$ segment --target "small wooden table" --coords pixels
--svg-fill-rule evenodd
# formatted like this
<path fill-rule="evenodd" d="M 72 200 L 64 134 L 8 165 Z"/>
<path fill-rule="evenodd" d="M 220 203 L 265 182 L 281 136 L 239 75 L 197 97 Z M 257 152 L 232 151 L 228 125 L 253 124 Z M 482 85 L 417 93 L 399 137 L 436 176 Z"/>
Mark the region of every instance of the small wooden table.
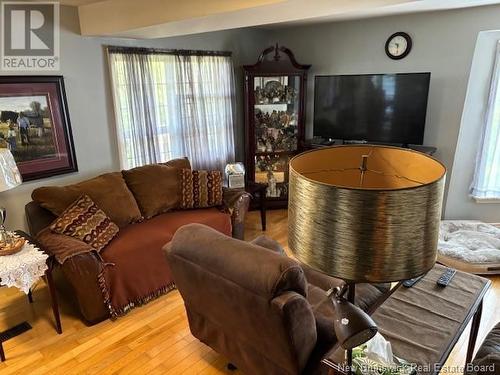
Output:
<path fill-rule="evenodd" d="M 262 231 L 266 231 L 266 210 L 267 212 L 266 193 L 267 185 L 263 184 L 255 183 L 250 182 L 245 189 L 247 193 L 248 193 L 252 196 L 252 200 L 258 198 L 258 202 L 260 213 L 261 219 L 261 223 Z"/>
<path fill-rule="evenodd" d="M 45 272 L 45 279 L 48 285 L 52 308 L 55 321 L 55 329 L 58 334 L 62 334 L 62 328 L 56 291 L 52 275 L 53 270 L 55 265 L 55 261 L 54 257 L 49 255 L 47 261 L 47 269 Z M 25 331 L 23 328 L 19 329 L 19 326 L 26 325 L 26 322 L 24 322 L 12 329 L 16 332 L 10 333 L 9 329 L 0 333 L 0 360 L 5 362 L 5 354 L 3 349 L 2 342 L 7 338 L 13 337 Z M 42 251 L 44 251 L 30 235 L 22 231 L 15 231 L 16 234 L 24 238 Z M 28 294 L 28 299 L 30 303 L 33 303 L 33 299 L 31 289 Z"/>
<path fill-rule="evenodd" d="M 391 343 L 394 355 L 417 365 L 417 374 L 438 374 L 441 370 L 453 348 L 470 321 L 472 321 L 467 354 L 464 364 L 471 362 L 474 350 L 482 312 L 483 299 L 491 284 L 490 280 L 474 275 L 458 271 L 447 287 L 443 288 L 436 285 L 437 280 L 447 267 L 436 265 L 429 273 L 411 288 L 400 287 L 383 303 L 375 311 L 371 316 L 377 324 L 380 333 Z M 330 368 L 330 373 L 337 374 L 345 374 L 346 367 L 343 360 L 344 351 L 336 345 L 325 357 L 322 362 Z"/>

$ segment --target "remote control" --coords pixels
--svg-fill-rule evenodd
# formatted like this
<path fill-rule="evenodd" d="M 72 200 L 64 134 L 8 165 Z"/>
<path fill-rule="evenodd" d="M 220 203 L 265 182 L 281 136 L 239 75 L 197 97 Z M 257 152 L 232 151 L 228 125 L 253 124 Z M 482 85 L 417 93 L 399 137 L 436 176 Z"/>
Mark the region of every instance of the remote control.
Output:
<path fill-rule="evenodd" d="M 455 274 L 456 272 L 456 270 L 451 268 L 447 268 L 437 281 L 437 285 L 441 287 L 445 287 L 448 285 Z"/>
<path fill-rule="evenodd" d="M 406 280 L 402 283 L 403 286 L 407 288 L 409 288 L 413 286 L 415 284 L 422 278 L 426 275 L 421 275 L 421 276 L 414 278 Z"/>

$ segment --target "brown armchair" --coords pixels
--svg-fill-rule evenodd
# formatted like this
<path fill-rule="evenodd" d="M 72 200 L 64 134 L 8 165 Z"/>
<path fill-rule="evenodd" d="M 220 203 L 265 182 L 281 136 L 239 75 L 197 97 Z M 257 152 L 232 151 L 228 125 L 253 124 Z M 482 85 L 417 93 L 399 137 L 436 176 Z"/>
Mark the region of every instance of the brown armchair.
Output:
<path fill-rule="evenodd" d="M 314 374 L 326 371 L 319 361 L 335 342 L 331 318 L 332 305 L 325 296 L 325 289 L 342 282 L 305 267 L 274 250 L 277 247 L 266 244 L 266 241 L 258 241 L 261 246 L 225 236 L 206 226 L 191 223 L 179 229 L 165 250 L 178 289 L 183 297 L 192 334 L 203 342 L 228 358 L 235 365 L 247 374 Z M 387 287 L 378 287 L 362 283 L 357 289 L 357 303 L 365 308 L 373 305 Z M 274 247 L 273 251 L 262 246 Z"/>

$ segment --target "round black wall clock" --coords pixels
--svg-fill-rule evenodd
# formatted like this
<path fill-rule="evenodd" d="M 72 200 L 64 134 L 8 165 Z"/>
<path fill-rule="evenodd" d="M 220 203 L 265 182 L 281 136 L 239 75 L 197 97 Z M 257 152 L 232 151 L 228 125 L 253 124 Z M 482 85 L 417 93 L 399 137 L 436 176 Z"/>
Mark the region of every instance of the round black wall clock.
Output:
<path fill-rule="evenodd" d="M 405 57 L 410 53 L 412 46 L 412 39 L 407 33 L 403 32 L 398 32 L 391 35 L 386 42 L 385 46 L 385 50 L 388 57 L 392 59 L 397 60 L 401 59 Z"/>

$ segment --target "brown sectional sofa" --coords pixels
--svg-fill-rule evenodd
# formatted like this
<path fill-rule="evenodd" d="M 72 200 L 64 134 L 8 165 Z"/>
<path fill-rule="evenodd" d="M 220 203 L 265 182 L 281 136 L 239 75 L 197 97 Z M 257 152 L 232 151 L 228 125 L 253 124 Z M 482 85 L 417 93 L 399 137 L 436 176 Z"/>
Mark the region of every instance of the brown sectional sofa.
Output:
<path fill-rule="evenodd" d="M 167 263 L 147 261 L 149 254 L 160 254 L 163 262 L 162 246 L 171 240 L 177 229 L 186 224 L 193 223 L 205 224 L 227 235 L 242 239 L 244 230 L 244 221 L 250 198 L 245 192 L 228 189 L 224 189 L 224 207 L 183 210 L 176 209 L 178 189 L 175 169 L 190 168 L 189 160 L 178 159 L 162 164 L 171 169 L 147 166 L 128 171 L 110 173 L 66 187 L 47 187 L 36 189 L 32 195 L 33 201 L 26 205 L 25 210 L 30 231 L 48 253 L 53 254 L 59 262 L 64 283 L 68 283 L 85 322 L 92 324 L 119 315 L 166 292 L 175 286 Z M 96 203 L 120 228 L 118 235 L 98 254 L 81 241 L 52 233 L 46 228 L 57 216 L 82 193 L 89 195 Z M 123 280 L 123 275 L 116 275 L 119 269 L 128 271 L 133 280 L 118 287 L 114 287 Z M 134 184 L 133 176 L 153 180 L 155 184 Z M 148 278 L 160 277 L 154 290 L 148 289 Z M 127 257 L 133 257 L 141 261 L 136 264 L 127 264 Z M 149 190 L 154 197 L 166 196 L 164 200 L 145 196 Z M 126 304 L 115 301 L 126 298 Z M 148 294 L 144 297 L 144 290 L 148 290 Z"/>

